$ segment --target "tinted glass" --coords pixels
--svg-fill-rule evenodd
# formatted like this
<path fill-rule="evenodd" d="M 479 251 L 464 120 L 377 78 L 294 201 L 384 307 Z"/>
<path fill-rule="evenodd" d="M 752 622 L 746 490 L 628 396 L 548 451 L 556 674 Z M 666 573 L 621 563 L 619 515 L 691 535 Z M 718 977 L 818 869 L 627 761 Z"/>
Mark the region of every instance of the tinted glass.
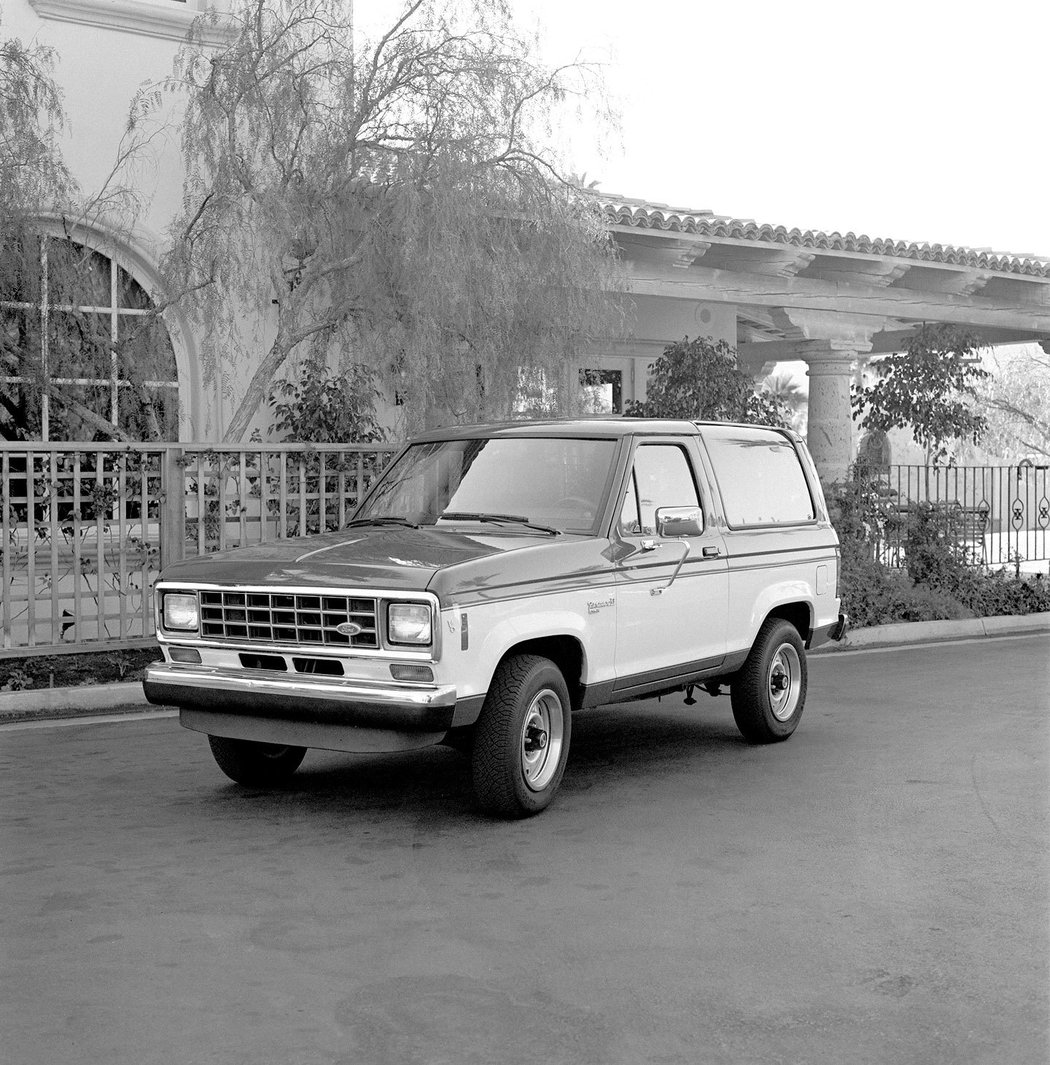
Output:
<path fill-rule="evenodd" d="M 770 430 L 734 426 L 714 427 L 704 426 L 702 434 L 712 460 L 728 523 L 732 526 L 787 524 L 814 520 L 814 504 L 797 454 L 791 443 L 780 434 Z"/>
<path fill-rule="evenodd" d="M 600 515 L 616 452 L 615 440 L 548 438 L 503 438 L 447 441 L 413 445 L 386 474 L 372 497 L 355 517 L 359 518 L 400 516 L 422 524 L 434 524 L 446 511 L 464 513 L 514 514 L 568 532 L 592 532 Z"/>

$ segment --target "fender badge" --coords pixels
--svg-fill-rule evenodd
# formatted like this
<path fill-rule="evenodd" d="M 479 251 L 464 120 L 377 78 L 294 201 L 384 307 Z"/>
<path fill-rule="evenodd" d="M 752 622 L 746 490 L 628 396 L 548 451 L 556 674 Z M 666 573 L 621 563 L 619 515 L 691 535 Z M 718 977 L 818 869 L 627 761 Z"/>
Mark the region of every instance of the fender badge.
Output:
<path fill-rule="evenodd" d="M 358 635 L 363 631 L 363 626 L 355 622 L 348 621 L 341 623 L 335 627 L 335 631 L 340 634 L 350 637 Z"/>
<path fill-rule="evenodd" d="M 601 609 L 615 605 L 615 597 L 611 595 L 607 599 L 599 601 L 588 601 L 587 605 L 589 614 L 597 614 Z"/>

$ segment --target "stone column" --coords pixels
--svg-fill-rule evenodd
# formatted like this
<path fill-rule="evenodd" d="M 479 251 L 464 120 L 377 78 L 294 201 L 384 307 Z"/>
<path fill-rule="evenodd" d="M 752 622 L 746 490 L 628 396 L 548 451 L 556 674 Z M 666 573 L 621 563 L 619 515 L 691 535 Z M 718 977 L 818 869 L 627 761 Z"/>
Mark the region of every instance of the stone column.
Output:
<path fill-rule="evenodd" d="M 826 486 L 845 479 L 852 457 L 852 415 L 850 401 L 850 388 L 853 378 L 853 363 L 857 356 L 856 350 L 830 342 L 823 350 L 807 351 L 803 357 L 808 364 L 809 389 L 808 444 L 822 482 Z"/>
<path fill-rule="evenodd" d="M 798 339 L 798 356 L 809 364 L 808 375 L 810 379 L 808 429 L 808 444 L 824 486 L 845 479 L 852 457 L 853 427 L 850 394 L 854 361 L 872 351 L 874 335 L 886 324 L 884 317 L 787 307 L 773 309 L 772 318 L 789 335 Z"/>

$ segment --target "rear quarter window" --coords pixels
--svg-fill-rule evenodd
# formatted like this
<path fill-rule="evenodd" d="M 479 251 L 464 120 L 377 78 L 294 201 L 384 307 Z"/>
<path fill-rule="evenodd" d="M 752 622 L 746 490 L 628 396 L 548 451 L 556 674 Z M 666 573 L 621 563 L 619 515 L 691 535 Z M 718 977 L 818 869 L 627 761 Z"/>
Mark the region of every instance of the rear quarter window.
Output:
<path fill-rule="evenodd" d="M 731 527 L 797 524 L 815 520 L 815 505 L 798 454 L 789 440 L 773 430 L 738 426 L 704 426 L 701 432 L 713 466 L 728 523 Z"/>

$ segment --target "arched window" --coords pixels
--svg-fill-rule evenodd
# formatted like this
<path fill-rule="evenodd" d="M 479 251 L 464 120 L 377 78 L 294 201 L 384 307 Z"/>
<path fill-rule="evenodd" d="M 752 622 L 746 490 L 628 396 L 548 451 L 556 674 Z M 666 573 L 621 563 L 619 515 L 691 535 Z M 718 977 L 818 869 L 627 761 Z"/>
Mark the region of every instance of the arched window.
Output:
<path fill-rule="evenodd" d="M 65 239 L 36 236 L 4 249 L 0 266 L 0 439 L 99 440 L 121 435 L 136 439 L 176 440 L 178 433 L 178 386 L 175 357 L 170 337 L 149 296 L 130 274 L 105 254 Z"/>

